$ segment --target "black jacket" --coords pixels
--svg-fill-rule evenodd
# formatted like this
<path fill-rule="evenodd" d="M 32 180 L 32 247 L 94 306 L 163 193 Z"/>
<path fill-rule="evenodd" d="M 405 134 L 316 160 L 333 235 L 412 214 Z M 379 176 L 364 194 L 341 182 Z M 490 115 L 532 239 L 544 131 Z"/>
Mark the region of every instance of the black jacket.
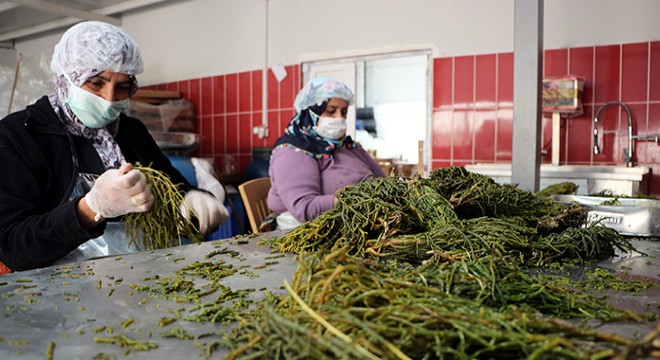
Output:
<path fill-rule="evenodd" d="M 0 121 L 0 261 L 14 271 L 49 266 L 89 239 L 102 235 L 105 228 L 105 222 L 88 231 L 80 225 L 76 210 L 76 206 L 80 198 L 68 201 L 78 175 L 75 171 L 69 138 L 64 127 L 49 102 L 48 97 L 44 96 L 24 110 L 11 114 Z M 190 190 L 189 182 L 171 165 L 169 160 L 161 151 L 143 124 L 139 120 L 122 115 L 116 140 L 126 160 L 131 163 L 139 163 L 167 173 L 175 184 L 181 184 L 181 191 Z M 103 164 L 91 142 L 83 137 L 72 135 L 80 172 L 99 174 L 105 171 Z"/>

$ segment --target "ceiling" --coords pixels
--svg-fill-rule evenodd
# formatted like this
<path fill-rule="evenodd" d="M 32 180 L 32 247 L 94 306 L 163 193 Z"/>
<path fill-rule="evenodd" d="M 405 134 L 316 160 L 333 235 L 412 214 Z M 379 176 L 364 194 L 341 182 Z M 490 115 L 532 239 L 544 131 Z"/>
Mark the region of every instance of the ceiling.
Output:
<path fill-rule="evenodd" d="M 88 20 L 98 20 L 121 26 L 121 18 L 122 14 L 173 0 L 13 0 L 9 1 L 0 0 L 0 47 L 12 47 L 15 41 L 32 37 L 51 31 L 61 30 L 81 21 Z"/>

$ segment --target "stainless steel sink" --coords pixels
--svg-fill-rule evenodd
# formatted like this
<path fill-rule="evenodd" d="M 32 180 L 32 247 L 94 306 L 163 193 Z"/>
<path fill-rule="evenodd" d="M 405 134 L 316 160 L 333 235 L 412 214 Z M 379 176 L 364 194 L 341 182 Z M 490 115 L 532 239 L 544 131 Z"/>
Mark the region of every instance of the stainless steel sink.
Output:
<path fill-rule="evenodd" d="M 552 195 L 551 198 L 561 203 L 577 203 L 588 209 L 588 221 L 599 222 L 603 225 L 611 228 L 623 235 L 637 236 L 656 237 L 660 237 L 660 200 L 629 198 L 619 198 L 572 195 Z"/>
<path fill-rule="evenodd" d="M 554 166 L 550 164 L 541 164 L 540 169 L 540 188 L 567 181 L 574 182 L 578 187 L 578 195 L 592 195 L 608 189 L 614 194 L 620 195 L 633 196 L 640 192 L 646 194 L 648 190 L 648 185 L 650 174 L 650 168 L 645 166 L 628 167 L 622 166 L 598 166 L 566 165 Z M 467 170 L 489 176 L 499 183 L 511 183 L 511 163 L 494 163 L 484 164 L 464 165 Z"/>

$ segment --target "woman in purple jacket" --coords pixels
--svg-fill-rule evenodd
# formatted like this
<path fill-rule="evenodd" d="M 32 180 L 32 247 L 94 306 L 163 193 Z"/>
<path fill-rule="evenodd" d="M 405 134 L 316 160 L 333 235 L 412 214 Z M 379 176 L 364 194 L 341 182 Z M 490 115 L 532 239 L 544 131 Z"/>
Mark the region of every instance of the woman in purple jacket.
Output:
<path fill-rule="evenodd" d="M 288 229 L 313 219 L 321 213 L 334 207 L 336 203 L 335 192 L 343 187 L 356 184 L 370 176 L 386 177 L 379 166 L 362 147 L 346 135 L 346 116 L 349 106 L 353 101 L 353 93 L 345 84 L 331 78 L 323 77 L 310 80 L 298 94 L 294 103 L 297 113 L 290 122 L 283 136 L 277 139 L 271 158 L 269 172 L 271 180 L 271 187 L 268 197 L 269 208 L 277 215 L 276 220 L 279 229 Z"/>

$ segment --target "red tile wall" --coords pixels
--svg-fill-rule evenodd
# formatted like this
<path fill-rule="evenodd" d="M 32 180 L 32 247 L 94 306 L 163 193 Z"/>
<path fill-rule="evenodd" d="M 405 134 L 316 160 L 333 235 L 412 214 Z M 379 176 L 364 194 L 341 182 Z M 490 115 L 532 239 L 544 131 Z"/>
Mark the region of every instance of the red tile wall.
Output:
<path fill-rule="evenodd" d="M 181 92 L 183 98 L 190 100 L 195 105 L 196 115 L 196 132 L 203 138 L 193 155 L 197 157 L 213 158 L 218 169 L 222 169 L 223 160 L 227 155 L 236 159 L 238 172 L 242 173 L 247 165 L 252 159 L 252 147 L 272 147 L 278 136 L 283 133 L 284 129 L 295 112 L 293 104 L 297 92 L 300 88 L 300 65 L 286 66 L 288 76 L 279 83 L 269 71 L 268 86 L 268 122 L 269 136 L 261 139 L 253 133 L 253 128 L 263 125 L 262 87 L 263 71 L 259 70 L 194 79 L 148 86 L 146 89 L 176 91 Z"/>
<path fill-rule="evenodd" d="M 593 155 L 593 118 L 595 113 L 605 102 L 616 100 L 624 102 L 632 110 L 634 135 L 660 134 L 660 41 L 640 43 L 545 50 L 544 55 L 544 76 L 578 75 L 585 78 L 582 115 L 566 119 L 562 118 L 560 164 L 575 165 L 624 165 L 623 152 L 627 146 L 627 113 L 621 107 L 610 106 L 600 114 L 598 127 L 603 143 L 600 155 Z M 434 59 L 432 168 L 478 163 L 510 162 L 512 145 L 513 85 L 513 53 L 502 53 L 487 55 L 451 57 Z M 652 172 L 648 194 L 660 195 L 660 144 L 653 141 L 634 140 L 634 164 L 649 166 Z M 543 162 L 551 162 L 551 116 L 544 114 L 542 127 L 544 156 Z"/>
<path fill-rule="evenodd" d="M 582 115 L 562 120 L 560 163 L 574 165 L 623 165 L 623 149 L 627 147 L 627 116 L 621 107 L 608 107 L 600 116 L 599 130 L 604 138 L 600 155 L 593 155 L 593 115 L 607 101 L 620 100 L 632 109 L 635 135 L 660 134 L 660 40 L 651 42 L 545 50 L 544 55 L 544 76 L 577 75 L 585 78 Z M 438 58 L 434 59 L 432 136 L 432 168 L 478 163 L 511 162 L 512 153 L 513 97 L 513 53 L 492 54 Z M 301 84 L 300 65 L 286 66 L 288 76 L 280 83 L 268 71 L 268 137 L 260 140 L 251 129 L 262 124 L 262 71 L 258 70 L 155 85 L 147 88 L 179 91 L 196 105 L 196 132 L 202 135 L 202 141 L 194 156 L 214 158 L 219 169 L 225 155 L 236 157 L 241 172 L 250 161 L 252 147 L 271 146 L 294 114 L 293 102 Z M 649 194 L 660 195 L 660 143 L 636 140 L 634 144 L 635 164 L 649 166 L 653 173 L 649 187 Z M 542 121 L 544 162 L 551 162 L 551 118 L 547 114 Z"/>

